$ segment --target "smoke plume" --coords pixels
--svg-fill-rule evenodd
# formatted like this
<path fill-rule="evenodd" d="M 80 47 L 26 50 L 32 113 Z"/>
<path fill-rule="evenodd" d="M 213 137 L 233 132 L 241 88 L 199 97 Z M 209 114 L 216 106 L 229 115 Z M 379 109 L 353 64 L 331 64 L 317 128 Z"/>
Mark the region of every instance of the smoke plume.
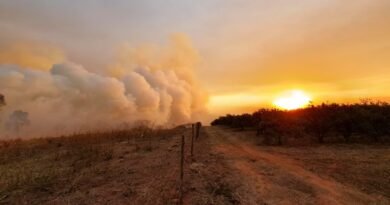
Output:
<path fill-rule="evenodd" d="M 205 93 L 197 84 L 193 72 L 195 63 L 192 49 L 189 42 L 184 42 L 184 46 L 181 38 L 172 40 L 173 52 L 157 61 L 146 56 L 143 62 L 133 60 L 132 55 L 128 53 L 130 61 L 120 61 L 110 66 L 106 75 L 94 73 L 80 65 L 70 62 L 55 64 L 47 71 L 32 69 L 26 69 L 19 65 L 0 65 L 0 88 L 7 100 L 7 104 L 1 112 L 2 116 L 16 115 L 11 113 L 15 110 L 22 110 L 28 113 L 28 118 L 31 123 L 30 126 L 18 127 L 20 134 L 24 134 L 28 137 L 34 136 L 62 134 L 77 131 L 101 129 L 111 129 L 126 124 L 133 124 L 140 121 L 147 121 L 154 125 L 170 126 L 195 120 L 205 112 L 205 104 L 207 97 Z M 3 125 L 0 136 L 11 135 Z M 121 58 L 127 54 L 123 52 Z"/>
<path fill-rule="evenodd" d="M 10 131 L 16 133 L 18 133 L 23 127 L 28 125 L 30 124 L 29 117 L 28 118 L 29 114 L 28 113 L 20 110 L 16 110 L 10 115 L 6 123 L 6 128 Z"/>
<path fill-rule="evenodd" d="M 58 63 L 64 61 L 65 57 L 61 50 L 53 46 L 41 43 L 33 42 L 18 42 L 16 43 L 0 43 L 0 64 L 15 64 L 25 68 L 26 66 L 30 69 L 43 70 L 49 70 L 54 63 Z"/>

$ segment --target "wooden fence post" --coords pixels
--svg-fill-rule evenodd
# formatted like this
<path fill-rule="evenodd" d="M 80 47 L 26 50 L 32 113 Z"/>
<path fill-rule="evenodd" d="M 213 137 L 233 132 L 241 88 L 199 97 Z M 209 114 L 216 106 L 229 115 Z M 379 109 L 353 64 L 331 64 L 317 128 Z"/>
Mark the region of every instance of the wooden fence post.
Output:
<path fill-rule="evenodd" d="M 196 139 L 200 138 L 199 137 L 200 130 L 201 124 L 202 123 L 198 122 L 196 124 Z"/>
<path fill-rule="evenodd" d="M 184 181 L 183 183 L 184 173 L 184 150 L 185 140 L 184 135 L 182 135 L 181 146 L 181 153 L 180 170 L 180 182 L 179 199 L 179 204 L 182 205 L 183 203 L 183 189 Z"/>
<path fill-rule="evenodd" d="M 191 143 L 191 157 L 193 157 L 194 142 L 195 132 L 195 124 L 192 124 L 192 128 Z"/>

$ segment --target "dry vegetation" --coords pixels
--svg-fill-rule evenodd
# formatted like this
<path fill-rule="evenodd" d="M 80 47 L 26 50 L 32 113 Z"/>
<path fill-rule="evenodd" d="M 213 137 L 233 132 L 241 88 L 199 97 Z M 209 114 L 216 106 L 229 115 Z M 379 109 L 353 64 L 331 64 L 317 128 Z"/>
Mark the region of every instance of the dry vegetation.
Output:
<path fill-rule="evenodd" d="M 355 187 L 363 192 L 374 195 L 377 194 L 385 197 L 390 198 L 390 151 L 388 145 L 356 145 L 341 144 L 337 145 L 332 145 L 300 148 L 294 147 L 287 147 L 283 148 L 273 147 L 264 148 L 271 153 L 289 157 L 301 162 L 306 169 L 326 178 L 331 178 L 339 182 Z"/>
<path fill-rule="evenodd" d="M 348 143 L 304 146 L 268 146 L 258 142 L 265 140 L 258 137 L 255 130 L 238 131 L 234 128 L 218 127 L 208 127 L 206 130 L 210 139 L 215 141 L 213 150 L 222 156 L 230 165 L 229 170 L 237 171 L 236 175 L 241 176 L 240 181 L 241 190 L 247 190 L 245 200 L 256 199 L 255 203 L 241 203 L 244 204 L 260 204 L 259 200 L 266 204 L 390 204 L 390 148 L 388 144 L 346 144 Z"/>
<path fill-rule="evenodd" d="M 257 129 L 257 135 L 263 137 L 265 143 L 269 145 L 279 145 L 288 144 L 292 141 L 302 144 L 309 141 L 318 143 L 333 142 L 362 142 L 360 143 L 390 141 L 390 104 L 386 102 L 371 102 L 367 100 L 360 103 L 350 104 L 335 104 L 337 103 L 328 104 L 312 105 L 308 107 L 294 110 L 261 109 L 251 114 L 231 115 L 222 116 L 214 120 L 211 125 L 222 125 L 243 130 L 247 128 Z"/>
<path fill-rule="evenodd" d="M 17 140 L 1 142 L 0 157 L 0 203 L 33 204 L 40 204 L 44 203 L 53 204 L 84 204 L 105 203 L 113 200 L 112 203 L 124 203 L 131 197 L 133 201 L 148 202 L 164 196 L 169 197 L 172 190 L 164 190 L 166 185 L 176 183 L 175 176 L 169 177 L 169 167 L 165 166 L 176 158 L 171 156 L 176 154 L 160 150 L 170 145 L 178 130 L 152 130 L 145 128 L 99 133 L 74 134 L 72 136 L 24 141 Z M 166 161 L 162 161 L 160 154 L 163 152 Z M 149 189 L 154 189 L 156 193 L 151 194 Z M 171 185 L 168 189 L 176 186 Z"/>
<path fill-rule="evenodd" d="M 148 204 L 152 205 L 161 204 L 177 204 L 179 200 L 179 182 L 180 136 L 184 134 L 186 138 L 185 148 L 184 187 L 184 204 L 239 204 L 239 201 L 245 201 L 245 195 L 241 196 L 234 191 L 239 187 L 239 176 L 230 171 L 222 156 L 211 152 L 211 143 L 202 129 L 200 138 L 195 141 L 195 157 L 190 156 L 190 143 L 191 130 L 182 127 L 169 130 L 153 130 L 145 128 L 130 130 L 97 133 L 75 134 L 71 136 L 24 141 L 18 140 L 1 142 L 0 169 L 0 204 Z"/>
<path fill-rule="evenodd" d="M 145 128 L 99 133 L 75 134 L 71 136 L 23 141 L 18 140 L 1 142 L 0 157 L 0 204 L 151 204 L 177 204 L 179 200 L 179 187 L 180 135 L 186 135 L 184 174 L 184 204 L 215 204 L 219 205 L 228 204 L 389 204 L 390 194 L 390 150 L 388 145 L 332 144 L 300 147 L 288 146 L 267 146 L 262 144 L 255 130 L 237 131 L 231 128 L 211 127 L 202 128 L 200 138 L 195 141 L 195 156 L 190 156 L 190 143 L 191 129 L 181 127 L 169 130 L 153 130 Z"/>

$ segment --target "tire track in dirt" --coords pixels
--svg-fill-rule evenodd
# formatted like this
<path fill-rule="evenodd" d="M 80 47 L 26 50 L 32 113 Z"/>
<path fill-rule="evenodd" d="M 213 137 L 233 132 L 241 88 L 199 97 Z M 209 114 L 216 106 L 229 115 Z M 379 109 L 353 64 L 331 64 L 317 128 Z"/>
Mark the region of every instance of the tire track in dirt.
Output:
<path fill-rule="evenodd" d="M 213 149 L 217 152 L 224 154 L 232 167 L 239 170 L 241 172 L 243 179 L 250 181 L 251 185 L 255 187 L 260 195 L 264 197 L 265 201 L 271 204 L 370 204 L 375 204 L 376 199 L 368 195 L 357 190 L 352 187 L 348 187 L 333 180 L 325 179 L 310 171 L 305 169 L 298 161 L 276 154 L 263 151 L 258 148 L 239 139 L 232 133 L 217 127 L 209 127 L 206 130 L 214 145 Z"/>

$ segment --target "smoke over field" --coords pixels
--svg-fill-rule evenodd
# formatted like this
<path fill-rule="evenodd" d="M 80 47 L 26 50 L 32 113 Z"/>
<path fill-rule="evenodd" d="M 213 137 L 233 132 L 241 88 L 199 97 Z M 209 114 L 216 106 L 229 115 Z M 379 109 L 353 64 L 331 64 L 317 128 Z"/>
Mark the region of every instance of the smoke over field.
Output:
<path fill-rule="evenodd" d="M 156 50 L 150 55 L 140 52 L 141 48 L 130 50 L 124 49 L 116 63 L 109 65 L 105 72 L 96 73 L 76 63 L 69 61 L 52 65 L 48 71 L 17 65 L 0 64 L 0 90 L 6 99 L 7 105 L 2 107 L 1 114 L 1 129 L 0 136 L 12 136 L 15 129 L 7 129 L 6 123 L 16 110 L 27 114 L 30 123 L 18 127 L 18 135 L 27 137 L 40 135 L 61 134 L 69 132 L 98 129 L 114 128 L 120 126 L 128 126 L 138 122 L 148 122 L 153 125 L 170 126 L 191 121 L 197 118 L 200 114 L 205 112 L 205 104 L 207 97 L 204 91 L 197 85 L 193 70 L 198 58 L 189 41 L 185 36 L 178 35 L 172 38 L 172 45 L 165 49 Z M 160 57 L 153 60 L 152 55 Z"/>

